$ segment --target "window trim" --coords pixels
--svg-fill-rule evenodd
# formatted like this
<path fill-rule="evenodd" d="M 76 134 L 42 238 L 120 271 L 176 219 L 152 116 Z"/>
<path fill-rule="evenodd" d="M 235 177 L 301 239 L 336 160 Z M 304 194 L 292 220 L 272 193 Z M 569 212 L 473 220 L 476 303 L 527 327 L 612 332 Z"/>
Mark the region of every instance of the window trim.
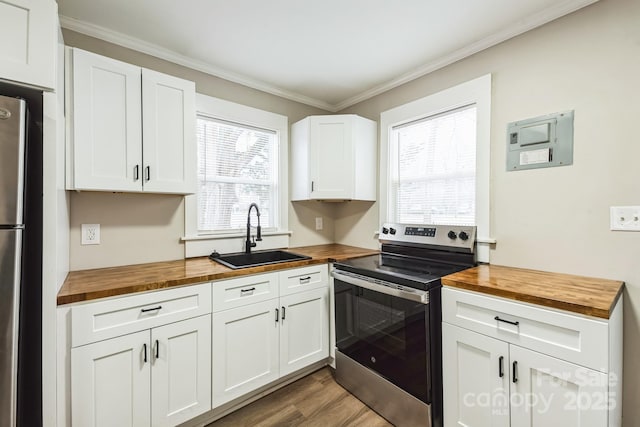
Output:
<path fill-rule="evenodd" d="M 392 128 L 398 126 L 468 105 L 475 104 L 477 109 L 476 174 L 476 222 L 478 229 L 478 261 L 489 262 L 489 245 L 495 243 L 495 239 L 491 238 L 490 221 L 490 137 L 491 115 L 491 73 L 386 111 L 381 113 L 380 152 L 380 175 L 379 216 L 382 223 L 388 220 L 389 204 L 388 196 L 389 178 L 390 139 Z"/>
<path fill-rule="evenodd" d="M 279 216 L 276 230 L 263 233 L 263 240 L 260 244 L 260 249 L 287 247 L 290 233 L 288 229 L 288 148 L 289 144 L 288 129 L 288 118 L 282 115 L 197 93 L 196 98 L 196 115 L 203 115 L 216 119 L 251 126 L 262 129 L 274 131 L 279 136 L 279 146 L 278 160 L 279 164 L 278 179 L 278 208 Z M 221 253 L 238 252 L 242 250 L 245 236 L 245 232 L 221 232 L 199 233 L 197 219 L 197 194 L 185 196 L 185 235 L 182 239 L 185 243 L 185 258 L 208 255 L 214 249 Z"/>

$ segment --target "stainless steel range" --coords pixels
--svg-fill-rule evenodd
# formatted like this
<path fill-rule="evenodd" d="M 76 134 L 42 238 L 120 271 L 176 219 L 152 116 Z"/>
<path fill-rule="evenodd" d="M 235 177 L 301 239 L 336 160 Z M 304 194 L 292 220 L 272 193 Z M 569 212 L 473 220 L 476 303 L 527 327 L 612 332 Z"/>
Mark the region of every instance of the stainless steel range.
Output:
<path fill-rule="evenodd" d="M 475 250 L 476 228 L 469 226 L 398 224 L 387 224 L 382 225 L 379 239 L 383 246 L 380 254 L 335 263 L 332 273 L 334 281 L 336 345 L 336 380 L 349 391 L 396 426 L 442 426 L 441 293 L 441 277 L 476 265 Z"/>

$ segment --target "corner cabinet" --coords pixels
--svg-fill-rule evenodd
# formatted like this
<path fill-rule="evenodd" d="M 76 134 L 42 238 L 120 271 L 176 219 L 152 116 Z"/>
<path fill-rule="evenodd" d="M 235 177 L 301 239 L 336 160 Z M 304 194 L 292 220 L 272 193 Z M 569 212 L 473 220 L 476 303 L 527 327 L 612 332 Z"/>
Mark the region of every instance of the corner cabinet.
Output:
<path fill-rule="evenodd" d="M 326 264 L 221 281 L 213 283 L 213 408 L 218 407 L 303 368 L 326 359 L 329 355 L 328 284 L 328 268 Z"/>
<path fill-rule="evenodd" d="M 350 200 L 376 201 L 377 183 L 377 137 L 376 122 L 356 115 L 326 115 L 322 116 L 310 116 L 292 125 L 291 138 L 292 201 L 309 200 L 327 200 L 331 201 Z"/>
<path fill-rule="evenodd" d="M 85 426 L 175 426 L 211 409 L 211 298 L 210 283 L 74 306 L 71 310 L 72 324 L 71 373 L 72 425 Z"/>
<path fill-rule="evenodd" d="M 56 84 L 56 60 L 58 33 L 57 3 L 53 0 L 1 0 L 0 5 L 0 79 L 52 91 Z"/>
<path fill-rule="evenodd" d="M 68 88 L 67 97 L 70 101 L 67 179 L 67 188 L 74 190 L 141 192 L 184 194 L 194 193 L 196 184 L 195 83 L 74 48 L 69 48 L 67 52 Z"/>
<path fill-rule="evenodd" d="M 553 425 L 572 427 L 609 427 L 620 426 L 622 352 L 622 301 L 618 301 L 610 319 L 600 319 L 445 287 L 443 291 L 443 372 L 444 426 L 503 427 L 543 427 Z"/>

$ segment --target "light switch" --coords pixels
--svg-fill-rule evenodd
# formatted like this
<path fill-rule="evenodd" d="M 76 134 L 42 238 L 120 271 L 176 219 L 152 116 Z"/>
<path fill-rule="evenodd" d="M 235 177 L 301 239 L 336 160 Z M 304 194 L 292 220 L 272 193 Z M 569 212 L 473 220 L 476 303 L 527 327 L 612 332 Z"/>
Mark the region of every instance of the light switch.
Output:
<path fill-rule="evenodd" d="M 640 206 L 614 206 L 610 208 L 610 229 L 620 231 L 640 231 Z"/>
<path fill-rule="evenodd" d="M 316 217 L 315 220 L 315 226 L 316 230 L 322 230 L 323 228 L 323 218 L 321 217 Z"/>

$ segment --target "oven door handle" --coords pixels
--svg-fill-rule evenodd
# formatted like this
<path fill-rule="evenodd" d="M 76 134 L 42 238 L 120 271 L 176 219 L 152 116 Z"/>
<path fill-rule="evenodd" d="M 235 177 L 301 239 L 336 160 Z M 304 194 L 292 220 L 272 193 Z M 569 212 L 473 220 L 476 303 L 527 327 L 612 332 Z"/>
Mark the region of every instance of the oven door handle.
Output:
<path fill-rule="evenodd" d="M 416 289 L 417 290 L 409 291 L 399 289 L 363 279 L 344 274 L 335 270 L 331 273 L 334 278 L 349 284 L 385 294 L 425 304 L 428 304 L 428 292 Z"/>

